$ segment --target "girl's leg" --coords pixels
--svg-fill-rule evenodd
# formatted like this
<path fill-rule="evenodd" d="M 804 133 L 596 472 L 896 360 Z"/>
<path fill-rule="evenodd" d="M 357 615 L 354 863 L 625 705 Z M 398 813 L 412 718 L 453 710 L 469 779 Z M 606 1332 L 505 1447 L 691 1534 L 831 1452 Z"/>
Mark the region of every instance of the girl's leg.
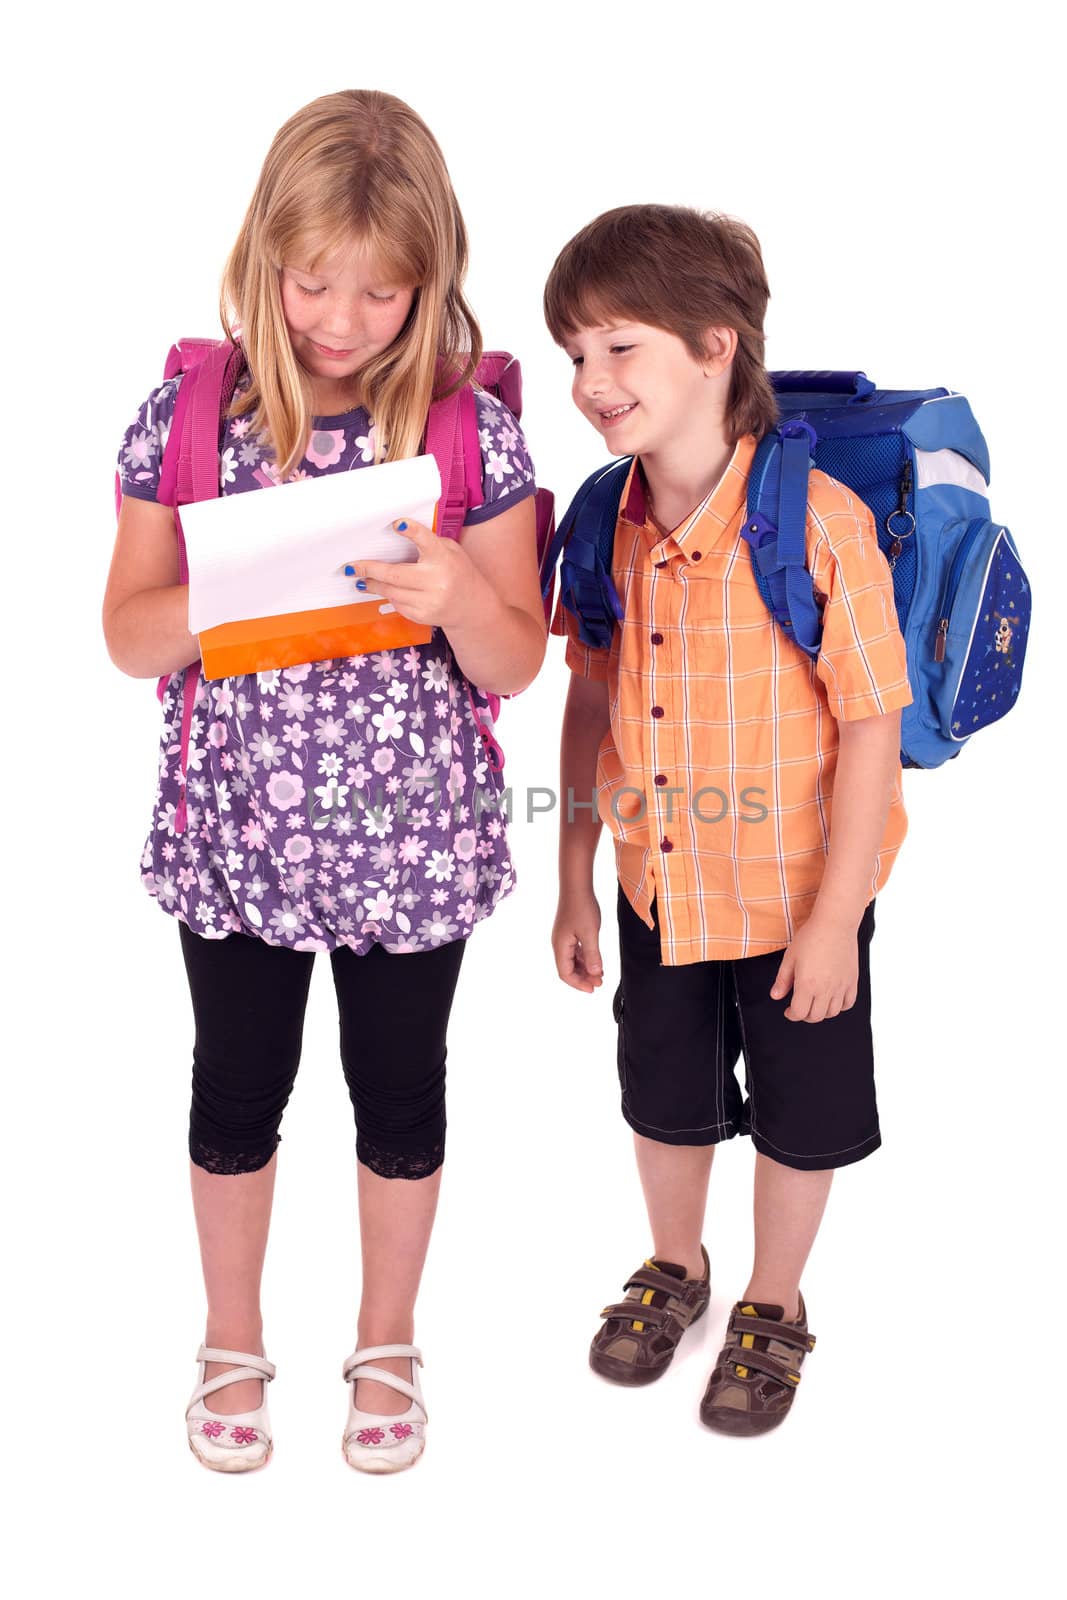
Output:
<path fill-rule="evenodd" d="M 684 1266 L 688 1277 L 701 1278 L 704 1272 L 701 1244 L 709 1180 L 715 1145 L 670 1145 L 652 1140 L 634 1132 L 634 1145 L 652 1234 L 655 1256 Z"/>
<path fill-rule="evenodd" d="M 204 1342 L 209 1346 L 263 1355 L 260 1286 L 270 1220 L 277 1159 L 274 1154 L 261 1170 L 243 1175 L 218 1175 L 190 1163 L 192 1190 L 208 1309 Z M 206 1398 L 207 1409 L 226 1415 L 257 1409 L 262 1402 L 262 1382 L 250 1380 L 230 1384 Z M 205 1377 L 209 1379 L 231 1369 L 233 1364 L 208 1362 L 205 1366 Z"/>
<path fill-rule="evenodd" d="M 274 1191 L 278 1129 L 299 1063 L 304 1013 L 314 958 L 311 953 L 288 951 L 242 935 L 208 941 L 179 925 L 196 1026 L 189 1142 L 192 1192 L 207 1300 L 205 1344 L 255 1354 L 263 1353 L 260 1287 Z M 226 1415 L 257 1408 L 262 1402 L 263 1384 L 249 1379 L 218 1390 L 204 1401 L 208 1409 Z M 206 1379 L 231 1369 L 234 1363 L 206 1363 Z"/>
<path fill-rule="evenodd" d="M 413 1342 L 415 1303 L 437 1205 L 445 1138 L 444 1092 L 447 1024 L 466 941 L 456 941 L 429 951 L 392 956 L 377 945 L 361 957 L 340 949 L 331 958 L 339 1005 L 342 1060 L 356 1118 L 362 1266 L 362 1293 L 358 1318 L 357 1347 Z M 409 1400 L 387 1386 L 360 1379 L 355 1402 L 360 1410 L 393 1415 L 408 1409 Z M 411 1365 L 406 1359 L 386 1358 L 376 1363 L 408 1380 Z"/>
<path fill-rule="evenodd" d="M 755 1249 L 753 1271 L 743 1298 L 782 1306 L 785 1320 L 795 1320 L 799 1312 L 799 1287 L 801 1276 L 822 1218 L 833 1177 L 833 1169 L 806 1171 L 794 1170 L 757 1152 L 754 1191 Z"/>

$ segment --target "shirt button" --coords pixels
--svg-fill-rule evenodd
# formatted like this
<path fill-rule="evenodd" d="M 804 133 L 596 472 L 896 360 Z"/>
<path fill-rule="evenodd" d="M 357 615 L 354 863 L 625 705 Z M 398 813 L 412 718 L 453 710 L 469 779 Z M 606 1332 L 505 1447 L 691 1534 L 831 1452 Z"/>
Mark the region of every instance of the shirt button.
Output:
<path fill-rule="evenodd" d="M 693 551 L 691 554 L 691 560 L 695 562 L 702 560 L 702 552 L 698 551 Z"/>
<path fill-rule="evenodd" d="M 660 560 L 654 564 L 657 569 L 661 569 L 666 568 L 669 564 L 667 560 Z"/>
<path fill-rule="evenodd" d="M 674 847 L 672 841 L 668 838 L 665 837 L 661 842 L 660 848 L 663 853 L 668 853 L 672 851 Z"/>
<path fill-rule="evenodd" d="M 662 718 L 664 714 L 664 708 L 655 704 L 651 709 L 651 715 L 655 718 Z"/>
<path fill-rule="evenodd" d="M 659 645 L 663 643 L 664 637 L 661 632 L 653 632 L 651 635 L 651 641 L 653 645 Z"/>
<path fill-rule="evenodd" d="M 668 783 L 668 779 L 666 775 L 660 774 L 655 777 L 654 781 L 657 786 L 664 786 Z"/>

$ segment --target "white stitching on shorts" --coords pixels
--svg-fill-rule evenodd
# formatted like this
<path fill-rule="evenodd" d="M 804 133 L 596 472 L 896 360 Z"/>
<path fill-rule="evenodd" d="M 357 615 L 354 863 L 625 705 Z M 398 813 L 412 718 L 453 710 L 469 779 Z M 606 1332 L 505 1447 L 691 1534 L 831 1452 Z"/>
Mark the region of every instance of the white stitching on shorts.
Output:
<path fill-rule="evenodd" d="M 862 1147 L 878 1137 L 878 1134 L 872 1134 L 865 1139 L 852 1146 L 829 1152 L 804 1153 L 784 1150 L 776 1145 L 760 1132 L 759 1138 L 783 1154 L 793 1156 L 798 1159 L 809 1160 L 821 1160 L 832 1156 L 846 1154 Z"/>

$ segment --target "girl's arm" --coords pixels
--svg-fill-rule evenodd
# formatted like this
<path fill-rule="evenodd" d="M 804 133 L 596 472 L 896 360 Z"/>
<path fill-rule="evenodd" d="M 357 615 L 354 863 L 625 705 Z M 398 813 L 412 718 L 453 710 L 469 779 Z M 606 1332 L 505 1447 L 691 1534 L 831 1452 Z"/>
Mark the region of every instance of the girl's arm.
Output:
<path fill-rule="evenodd" d="M 481 689 L 498 694 L 513 694 L 527 687 L 537 675 L 545 655 L 547 632 L 537 561 L 535 503 L 531 497 L 489 521 L 462 529 L 458 550 L 467 555 L 474 569 L 468 618 L 445 629 L 460 668 L 466 677 Z"/>
<path fill-rule="evenodd" d="M 600 913 L 593 888 L 593 866 L 602 824 L 595 808 L 596 769 L 600 745 L 610 725 L 608 682 L 572 674 L 564 715 L 561 743 L 559 882 L 559 903 L 552 939 L 558 974 L 567 985 L 589 993 L 600 986 L 604 974 L 599 948 Z"/>
<path fill-rule="evenodd" d="M 172 508 L 130 497 L 123 500 L 118 521 L 118 531 L 103 606 L 103 628 L 108 651 L 116 667 L 135 678 L 154 678 L 169 674 L 199 659 L 199 642 L 188 630 L 188 588 L 178 582 L 179 568 L 177 536 Z"/>

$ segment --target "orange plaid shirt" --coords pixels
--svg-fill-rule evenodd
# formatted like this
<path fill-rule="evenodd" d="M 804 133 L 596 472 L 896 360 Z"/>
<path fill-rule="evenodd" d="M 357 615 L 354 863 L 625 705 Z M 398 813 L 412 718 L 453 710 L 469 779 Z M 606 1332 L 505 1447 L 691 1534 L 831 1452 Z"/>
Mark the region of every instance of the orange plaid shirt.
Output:
<path fill-rule="evenodd" d="M 783 636 L 760 597 L 741 530 L 756 438 L 740 439 L 727 469 L 710 496 L 672 533 L 665 536 L 648 517 L 642 475 L 632 468 L 622 498 L 614 546 L 613 577 L 625 611 L 608 651 L 582 645 L 575 618 L 558 608 L 552 631 L 567 634 L 566 661 L 574 673 L 609 683 L 611 721 L 597 757 L 597 805 L 601 818 L 615 837 L 618 878 L 635 912 L 651 927 L 650 903 L 656 896 L 664 965 L 743 957 L 784 949 L 810 914 L 826 867 L 838 746 L 837 722 L 887 713 L 912 701 L 888 565 L 877 544 L 873 516 L 844 486 L 816 470 L 809 479 L 807 559 L 824 622 L 820 655 L 814 662 Z M 907 827 L 898 768 L 887 823 L 870 882 L 870 899 L 885 883 Z"/>

